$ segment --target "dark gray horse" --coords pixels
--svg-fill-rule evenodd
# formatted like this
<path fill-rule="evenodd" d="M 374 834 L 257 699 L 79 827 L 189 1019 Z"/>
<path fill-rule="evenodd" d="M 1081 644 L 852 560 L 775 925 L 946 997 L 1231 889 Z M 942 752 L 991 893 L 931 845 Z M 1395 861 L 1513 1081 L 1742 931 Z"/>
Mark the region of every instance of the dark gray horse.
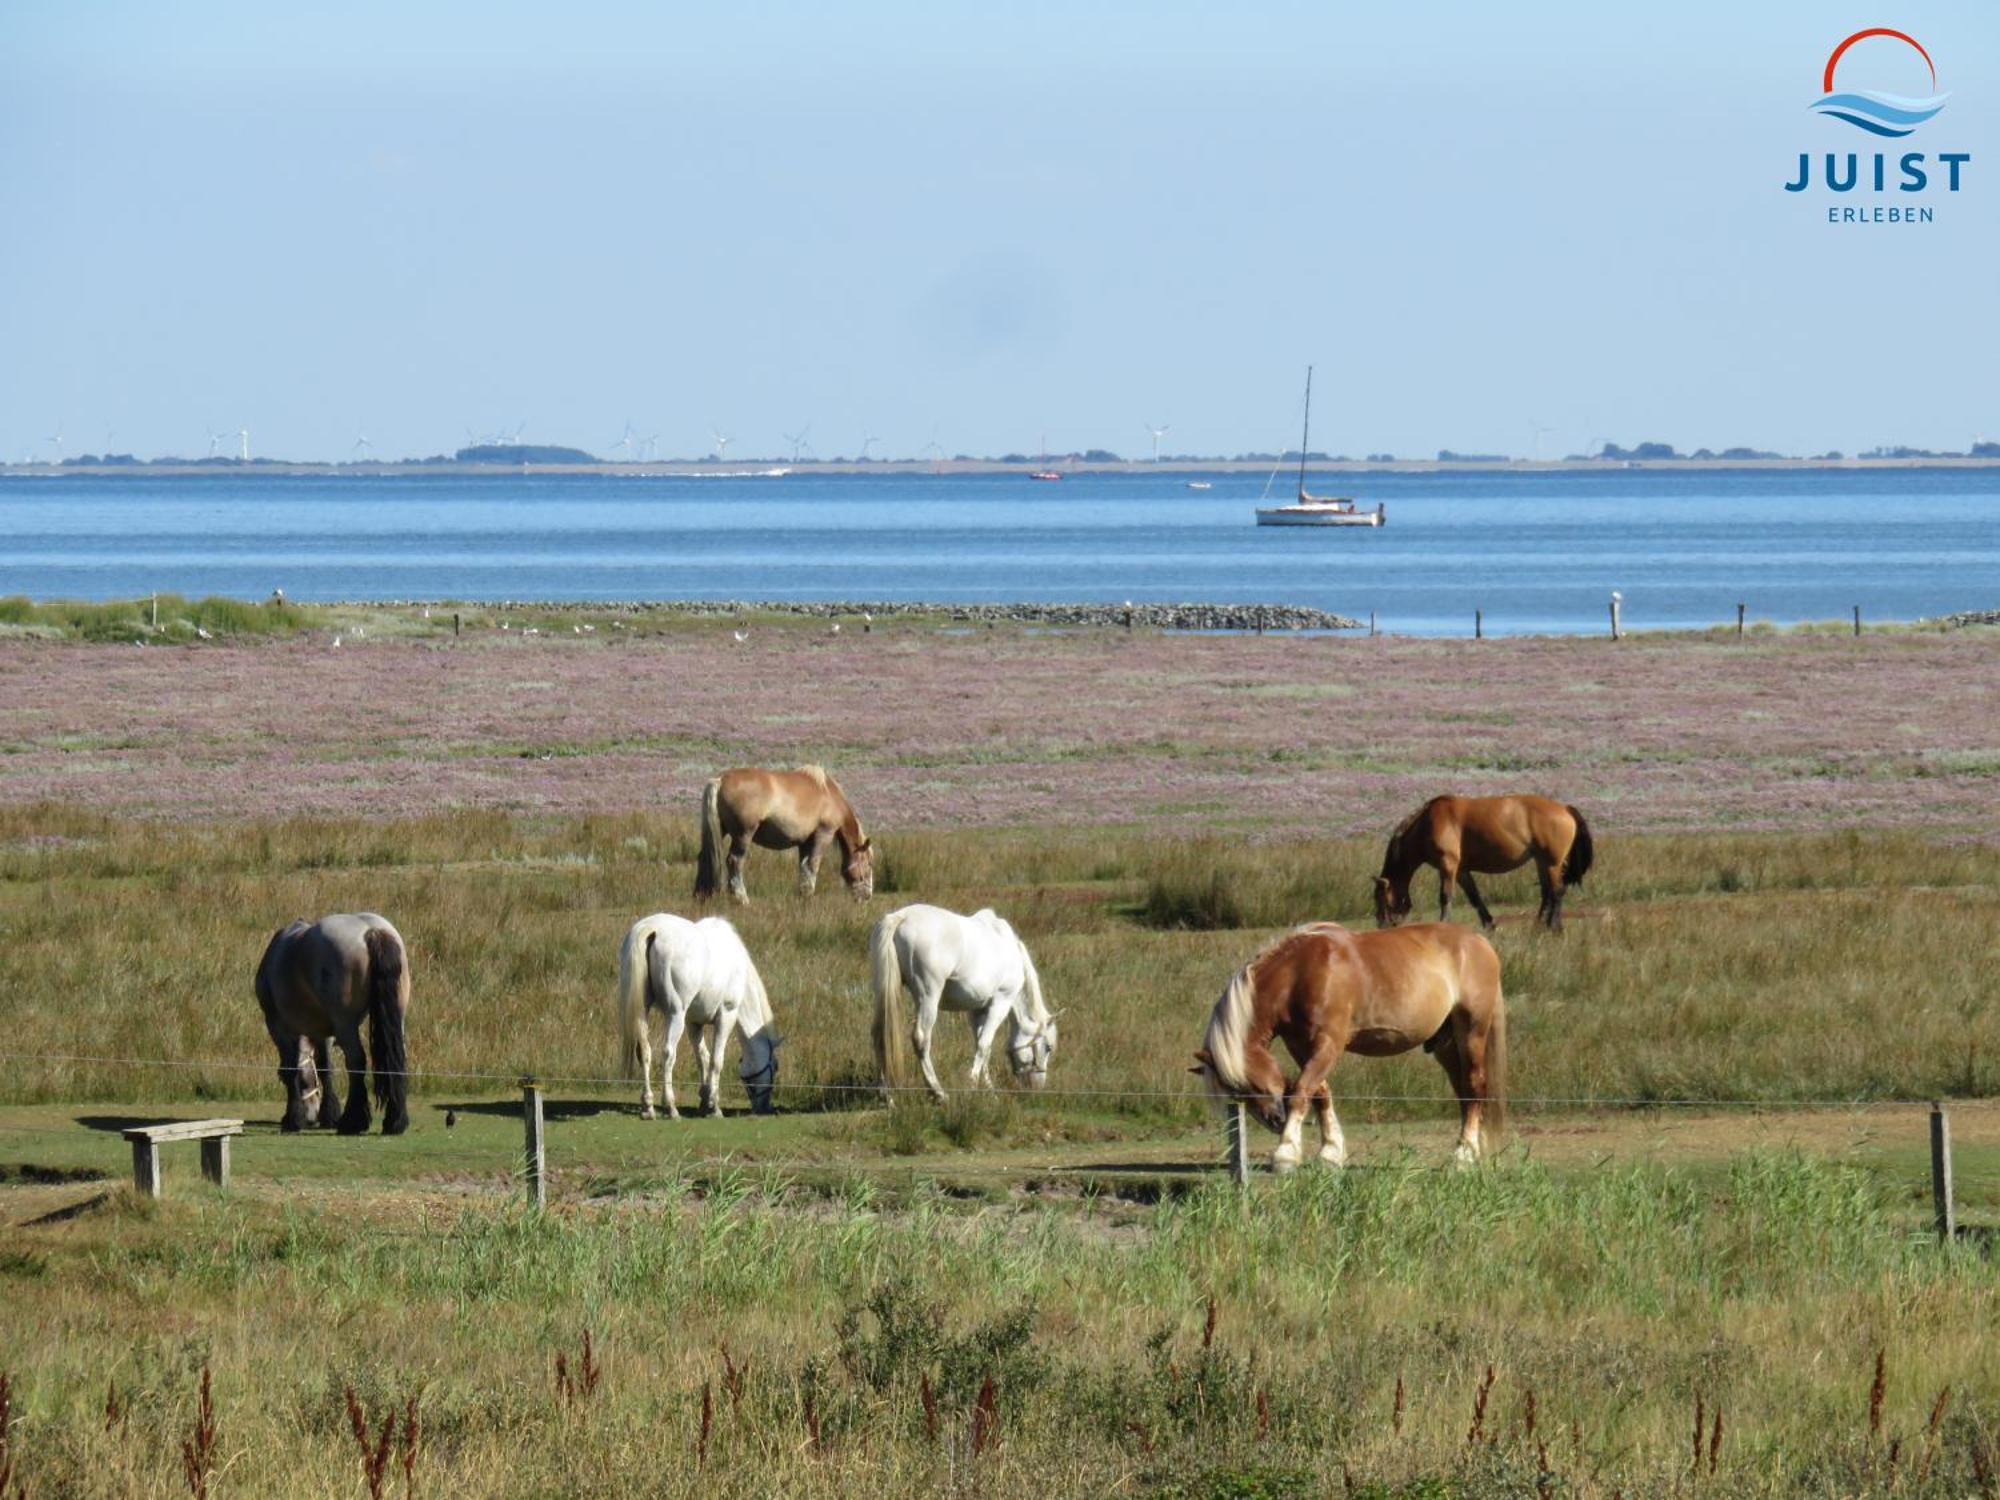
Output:
<path fill-rule="evenodd" d="M 399 1134 L 408 1127 L 405 1022 L 411 988 L 405 946 L 396 929 L 379 914 L 335 913 L 312 924 L 296 920 L 273 936 L 258 967 L 254 986 L 270 1035 L 280 1054 L 279 1076 L 287 1091 L 287 1106 L 281 1127 L 286 1132 L 300 1131 L 315 1113 L 318 1126 L 335 1126 L 343 1134 L 365 1134 L 371 1122 L 361 1030 L 364 1018 L 370 1025 L 376 1091 L 383 1107 L 383 1134 Z M 349 1093 L 345 1112 L 339 1110 L 328 1050 L 329 1037 L 338 1041 L 349 1071 Z"/>

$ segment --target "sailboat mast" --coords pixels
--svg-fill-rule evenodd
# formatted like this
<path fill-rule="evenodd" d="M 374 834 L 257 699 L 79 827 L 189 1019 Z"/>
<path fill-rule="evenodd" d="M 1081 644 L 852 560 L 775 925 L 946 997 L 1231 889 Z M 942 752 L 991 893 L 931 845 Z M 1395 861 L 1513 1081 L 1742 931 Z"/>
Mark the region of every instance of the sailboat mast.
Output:
<path fill-rule="evenodd" d="M 1310 401 L 1312 376 L 1312 366 L 1309 364 L 1306 381 L 1304 416 L 1302 430 L 1298 487 L 1302 497 L 1305 492 L 1306 459 L 1309 446 Z"/>

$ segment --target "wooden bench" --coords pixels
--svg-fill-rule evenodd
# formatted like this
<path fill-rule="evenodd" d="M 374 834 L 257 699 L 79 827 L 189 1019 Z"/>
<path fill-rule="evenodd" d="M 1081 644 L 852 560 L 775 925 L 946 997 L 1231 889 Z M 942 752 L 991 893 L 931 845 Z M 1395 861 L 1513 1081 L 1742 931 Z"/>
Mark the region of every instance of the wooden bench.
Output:
<path fill-rule="evenodd" d="M 227 1187 L 230 1171 L 230 1138 L 242 1133 L 243 1121 L 231 1118 L 168 1123 L 127 1129 L 122 1134 L 131 1145 L 135 1187 L 138 1192 L 154 1198 L 162 1197 L 159 1148 L 162 1143 L 193 1140 L 201 1142 L 201 1167 L 203 1175 L 218 1186 Z"/>

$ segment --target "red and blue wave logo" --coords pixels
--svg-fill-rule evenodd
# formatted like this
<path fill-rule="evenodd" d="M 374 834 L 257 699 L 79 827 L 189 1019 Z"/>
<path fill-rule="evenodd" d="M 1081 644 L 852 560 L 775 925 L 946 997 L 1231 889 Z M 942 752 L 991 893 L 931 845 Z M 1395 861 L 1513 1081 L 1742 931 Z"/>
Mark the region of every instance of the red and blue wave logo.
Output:
<path fill-rule="evenodd" d="M 1904 32 L 1886 27 L 1873 27 L 1853 33 L 1838 44 L 1827 59 L 1823 76 L 1822 95 L 1810 108 L 1882 137 L 1903 137 L 1939 113 L 1949 95 L 1935 92 L 1937 80 L 1935 64 L 1921 44 Z M 1872 90 L 1836 91 L 1835 73 L 1845 54 L 1859 42 L 1876 38 L 1892 39 L 1913 49 L 1927 67 L 1934 92 L 1926 97 L 1911 97 Z"/>

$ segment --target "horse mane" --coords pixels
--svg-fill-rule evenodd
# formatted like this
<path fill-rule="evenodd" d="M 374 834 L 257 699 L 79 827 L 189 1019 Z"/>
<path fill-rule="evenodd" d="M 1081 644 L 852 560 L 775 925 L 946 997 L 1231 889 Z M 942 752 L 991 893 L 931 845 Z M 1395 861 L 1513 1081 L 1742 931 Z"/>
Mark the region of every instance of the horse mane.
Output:
<path fill-rule="evenodd" d="M 1437 802 L 1443 800 L 1441 796 L 1429 799 L 1400 822 L 1390 835 L 1384 854 L 1382 873 L 1391 874 L 1400 864 L 1403 852 L 1403 841 L 1420 820 L 1426 816 Z"/>
<path fill-rule="evenodd" d="M 1231 1097 L 1249 1090 L 1246 1058 L 1247 1036 L 1255 1011 L 1256 980 L 1259 969 L 1278 950 L 1306 935 L 1325 935 L 1347 931 L 1339 923 L 1323 921 L 1303 924 L 1266 943 L 1232 978 L 1213 1009 L 1205 1040 L 1213 1077 Z"/>
<path fill-rule="evenodd" d="M 797 767 L 796 771 L 814 781 L 822 791 L 838 791 L 837 785 L 823 766 L 816 763 L 809 763 Z"/>

